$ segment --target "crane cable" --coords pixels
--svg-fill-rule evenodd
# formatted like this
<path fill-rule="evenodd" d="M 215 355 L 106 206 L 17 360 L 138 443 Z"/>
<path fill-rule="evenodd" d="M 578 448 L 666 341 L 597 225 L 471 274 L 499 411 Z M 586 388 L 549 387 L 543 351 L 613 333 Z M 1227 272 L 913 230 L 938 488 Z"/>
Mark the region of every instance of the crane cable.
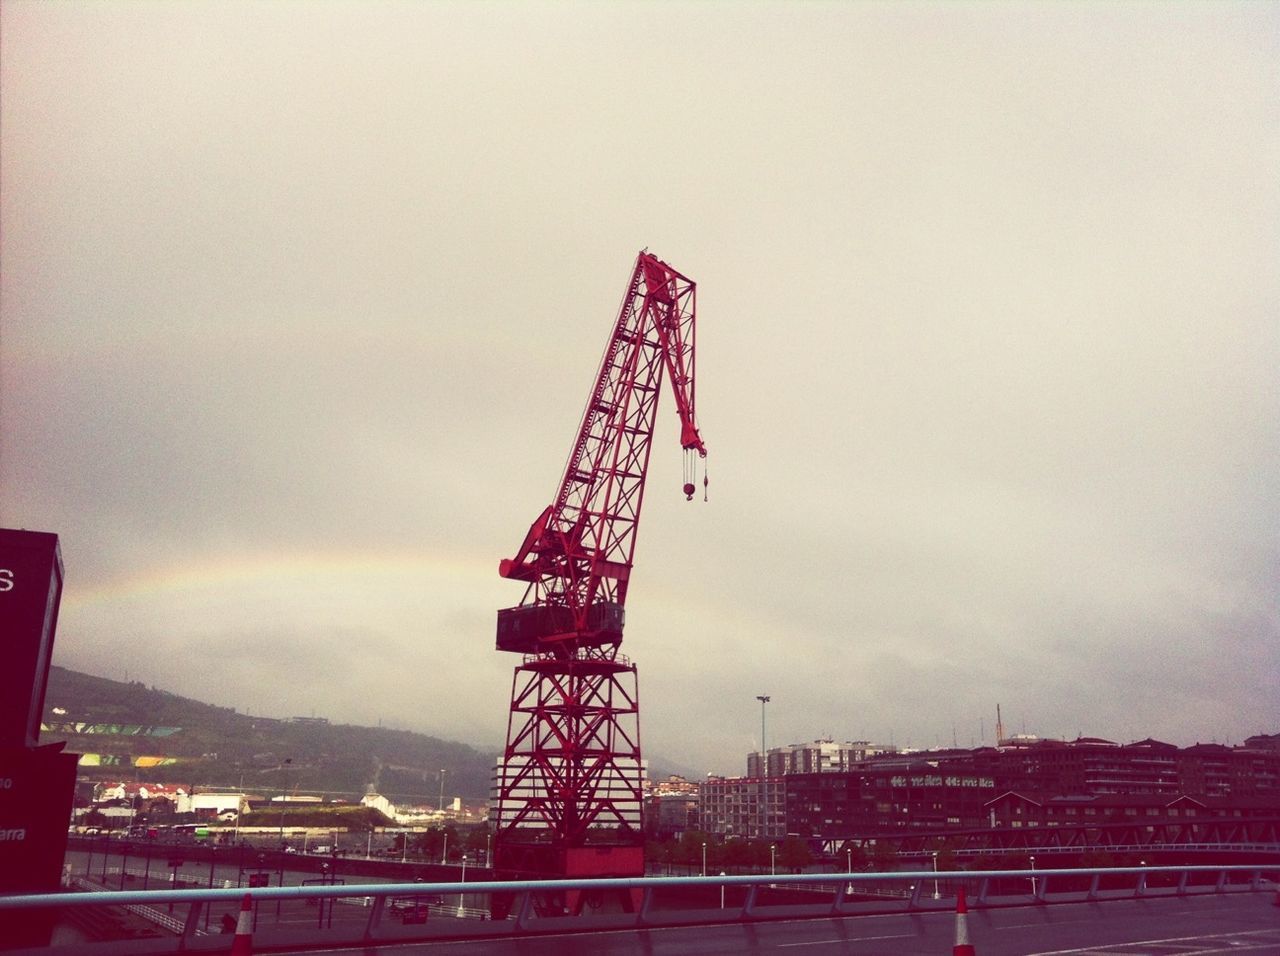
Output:
<path fill-rule="evenodd" d="M 683 487 L 686 494 L 687 500 L 692 500 L 695 489 L 696 476 L 699 456 L 695 454 L 695 450 L 691 448 L 686 448 L 683 461 Z M 704 502 L 708 500 L 709 475 L 704 455 L 703 460 L 703 478 Z"/>

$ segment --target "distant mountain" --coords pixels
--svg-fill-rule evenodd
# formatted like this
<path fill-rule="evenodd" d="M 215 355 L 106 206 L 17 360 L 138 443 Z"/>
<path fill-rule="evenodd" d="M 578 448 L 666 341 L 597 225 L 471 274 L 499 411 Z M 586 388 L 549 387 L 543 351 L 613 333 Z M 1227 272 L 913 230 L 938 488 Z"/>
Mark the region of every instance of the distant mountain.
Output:
<path fill-rule="evenodd" d="M 50 671 L 41 743 L 66 742 L 68 750 L 86 755 L 79 766 L 81 779 L 187 784 L 200 787 L 242 788 L 250 792 L 320 794 L 357 801 L 370 787 L 402 805 L 435 804 L 441 799 L 441 770 L 446 801 L 457 795 L 473 801 L 487 798 L 496 754 L 482 752 L 466 745 L 412 732 L 338 724 L 319 719 L 282 720 L 241 714 L 232 709 L 206 704 L 139 683 L 114 681 L 54 666 Z"/>

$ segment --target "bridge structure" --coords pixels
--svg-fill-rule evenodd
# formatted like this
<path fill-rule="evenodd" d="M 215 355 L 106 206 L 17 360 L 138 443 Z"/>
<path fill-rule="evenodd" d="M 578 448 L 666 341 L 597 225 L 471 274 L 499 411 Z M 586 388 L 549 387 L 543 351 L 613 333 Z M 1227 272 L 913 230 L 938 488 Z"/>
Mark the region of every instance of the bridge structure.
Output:
<path fill-rule="evenodd" d="M 129 942 L 129 953 L 228 952 L 233 939 L 217 929 L 247 904 L 253 915 L 255 947 L 329 948 L 391 942 L 517 939 L 534 935 L 684 927 L 953 911 L 962 890 L 972 909 L 1202 897 L 1257 893 L 1275 894 L 1280 886 L 1280 861 L 1266 866 L 1180 866 L 936 872 L 924 870 L 902 872 L 509 881 L 466 883 L 380 883 L 339 885 L 315 882 L 301 886 L 29 894 L 0 897 L 0 913 L 21 918 L 52 910 L 117 909 L 137 919 L 150 919 L 164 931 Z M 122 952 L 119 940 L 58 945 L 59 956 L 96 956 Z M 486 907 L 463 903 L 506 894 L 511 915 L 502 920 L 486 919 Z M 562 904 L 573 893 L 582 894 L 589 904 L 575 915 Z M 635 894 L 642 902 L 633 912 L 611 907 L 609 903 Z M 16 956 L 47 956 L 49 949 L 13 950 Z M 271 922 L 271 909 L 301 917 Z"/>
<path fill-rule="evenodd" d="M 1095 822 L 1066 825 L 920 831 L 888 831 L 850 839 L 824 841 L 823 850 L 834 855 L 848 845 L 869 849 L 883 843 L 904 859 L 928 857 L 944 847 L 958 857 L 985 857 L 1021 854 L 1148 853 L 1168 853 L 1208 854 L 1219 860 L 1226 855 L 1253 854 L 1280 854 L 1280 816 L 1248 818 L 1210 817 L 1177 820 L 1136 818 L 1123 821 Z"/>

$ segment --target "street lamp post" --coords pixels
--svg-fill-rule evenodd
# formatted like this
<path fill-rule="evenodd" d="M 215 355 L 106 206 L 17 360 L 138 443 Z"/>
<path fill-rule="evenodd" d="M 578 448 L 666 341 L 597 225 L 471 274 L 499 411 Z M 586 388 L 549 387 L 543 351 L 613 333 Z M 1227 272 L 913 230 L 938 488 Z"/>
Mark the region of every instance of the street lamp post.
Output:
<path fill-rule="evenodd" d="M 766 739 L 766 705 L 772 698 L 768 695 L 757 695 L 756 699 L 761 702 L 761 797 L 759 809 L 759 825 L 758 836 L 762 838 L 767 835 L 768 806 L 768 755 Z"/>
<path fill-rule="evenodd" d="M 285 850 L 284 829 L 285 812 L 287 801 L 287 796 L 283 791 L 283 786 L 280 798 L 280 833 L 281 851 Z M 280 769 L 285 770 L 291 769 L 292 758 L 286 758 Z M 282 776 L 282 785 L 285 779 Z"/>
<path fill-rule="evenodd" d="M 770 848 L 771 866 L 771 875 L 776 875 L 776 844 L 771 844 Z"/>
<path fill-rule="evenodd" d="M 766 705 L 772 698 L 768 695 L 757 695 L 756 699 L 761 702 L 762 708 L 762 725 L 761 746 L 762 756 L 766 761 L 767 767 L 766 725 Z"/>
<path fill-rule="evenodd" d="M 319 899 L 317 928 L 325 928 L 326 908 L 327 905 L 329 925 L 331 928 L 334 899 Z M 331 866 L 327 861 L 320 865 L 322 885 L 330 885 L 336 881 L 336 873 L 332 872 Z"/>
<path fill-rule="evenodd" d="M 933 887 L 933 899 L 938 900 L 940 897 L 937 875 L 938 869 L 938 855 L 937 851 L 932 851 L 932 866 L 934 874 Z"/>
<path fill-rule="evenodd" d="M 183 864 L 183 860 L 178 857 L 170 857 L 168 864 L 172 870 L 170 882 L 170 888 L 175 889 L 179 888 L 179 881 L 178 874 L 179 870 Z M 169 913 L 173 913 L 173 902 L 169 902 Z"/>
<path fill-rule="evenodd" d="M 458 906 L 456 915 L 459 919 L 465 917 L 464 900 L 464 894 L 460 891 Z M 461 877 L 460 882 L 465 885 L 466 868 L 467 862 L 467 854 L 464 852 L 461 859 L 462 865 Z"/>
<path fill-rule="evenodd" d="M 209 889 L 213 888 L 215 873 L 215 865 L 217 853 L 217 848 L 215 844 L 210 846 L 210 862 Z M 212 907 L 205 907 L 205 919 L 204 928 L 207 933 L 209 922 L 209 911 Z"/>
<path fill-rule="evenodd" d="M 702 843 L 702 857 L 701 874 L 704 878 L 706 875 L 706 844 L 704 840 Z"/>
<path fill-rule="evenodd" d="M 277 854 L 278 878 L 278 885 L 282 887 L 285 885 L 285 853 L 282 848 Z M 282 900 L 277 898 L 276 920 L 279 922 L 281 913 Z"/>
<path fill-rule="evenodd" d="M 1036 877 L 1034 876 L 1035 870 L 1035 856 L 1031 855 L 1029 858 L 1031 871 L 1033 875 L 1031 876 L 1032 892 L 1034 898 L 1037 894 L 1037 886 Z"/>

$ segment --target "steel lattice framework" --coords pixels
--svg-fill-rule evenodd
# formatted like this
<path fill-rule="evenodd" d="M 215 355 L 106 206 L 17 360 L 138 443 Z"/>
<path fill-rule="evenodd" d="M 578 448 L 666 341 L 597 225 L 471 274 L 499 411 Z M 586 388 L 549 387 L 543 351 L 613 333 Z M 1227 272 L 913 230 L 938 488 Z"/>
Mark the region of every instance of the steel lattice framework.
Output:
<path fill-rule="evenodd" d="M 500 827 L 509 834 L 527 827 L 535 839 L 544 831 L 560 835 L 570 845 L 586 844 L 590 829 L 639 831 L 641 771 L 635 668 L 623 659 L 566 662 L 550 658 L 517 667 L 513 684 L 510 731 L 501 789 L 512 799 L 498 802 L 497 815 Z"/>
<path fill-rule="evenodd" d="M 694 495 L 692 467 L 707 454 L 695 418 L 696 284 L 646 251 L 637 257 L 555 498 L 534 521 L 514 557 L 500 562 L 499 574 L 528 584 L 520 606 L 498 611 L 497 647 L 526 655 L 514 676 L 506 749 L 496 775 L 491 818 L 496 827 L 495 864 L 501 869 L 569 876 L 589 873 L 629 875 L 644 871 L 641 849 L 641 765 L 636 668 L 618 653 L 658 401 L 664 375 L 671 381 L 686 457 L 685 494 Z"/>

